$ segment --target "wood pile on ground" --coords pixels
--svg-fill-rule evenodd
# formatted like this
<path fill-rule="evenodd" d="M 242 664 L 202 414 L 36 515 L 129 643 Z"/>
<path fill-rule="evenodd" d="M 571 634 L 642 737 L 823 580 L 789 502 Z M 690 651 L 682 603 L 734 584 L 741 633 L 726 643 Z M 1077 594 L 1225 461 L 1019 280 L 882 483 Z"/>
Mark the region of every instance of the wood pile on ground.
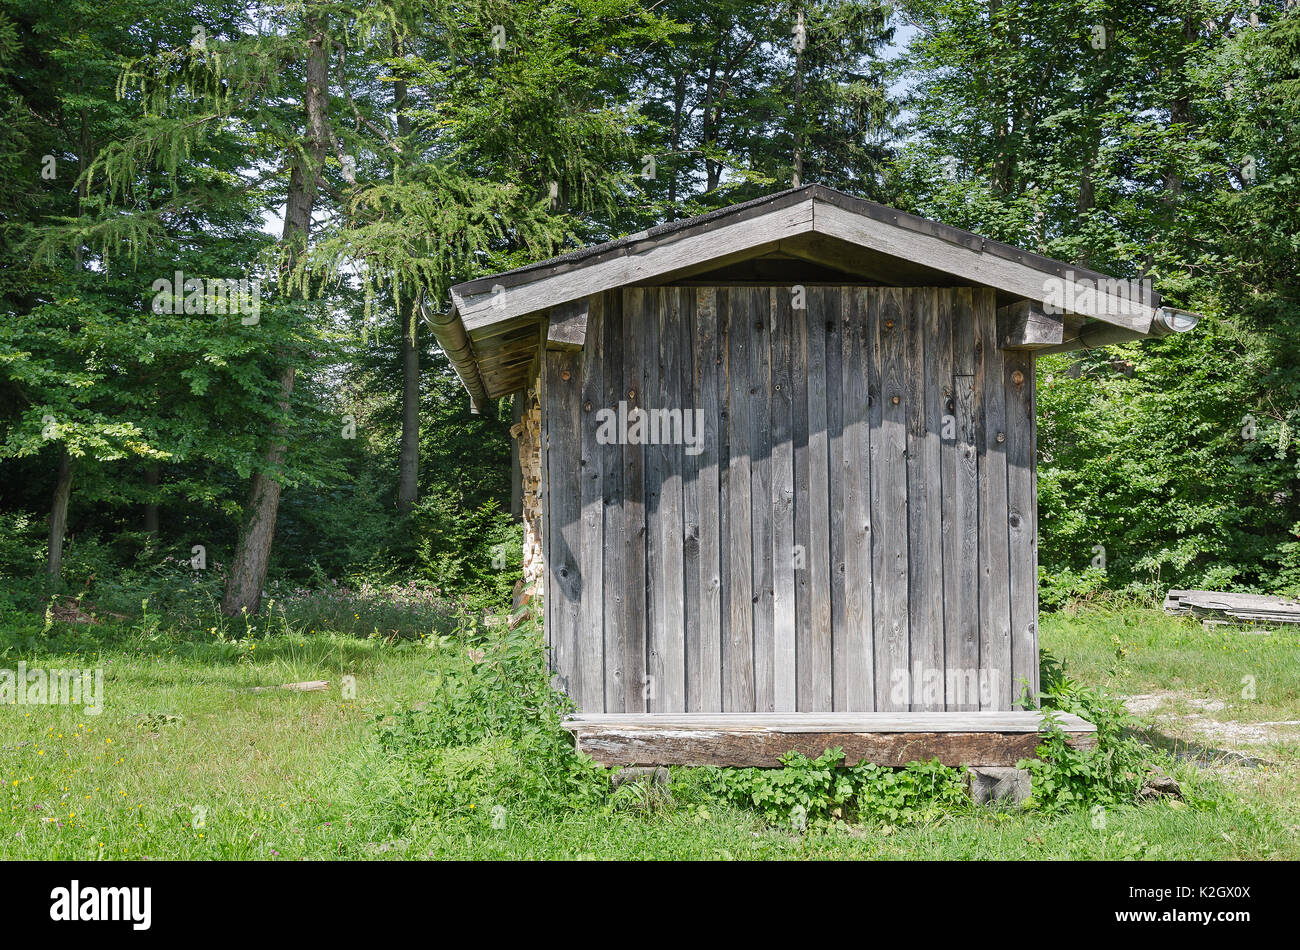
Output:
<path fill-rule="evenodd" d="M 1193 615 L 1201 618 L 1205 626 L 1236 623 L 1259 624 L 1300 623 L 1300 599 L 1243 593 L 1229 593 L 1199 590 L 1169 590 L 1163 607 L 1167 613 Z"/>

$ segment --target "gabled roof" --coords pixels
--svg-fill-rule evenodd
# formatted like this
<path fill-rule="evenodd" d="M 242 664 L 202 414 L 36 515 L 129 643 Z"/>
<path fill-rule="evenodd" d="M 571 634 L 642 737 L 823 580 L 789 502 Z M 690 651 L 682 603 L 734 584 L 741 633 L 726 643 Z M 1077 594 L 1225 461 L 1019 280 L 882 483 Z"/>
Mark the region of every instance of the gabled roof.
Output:
<path fill-rule="evenodd" d="M 475 402 L 508 394 L 526 384 L 528 365 L 537 346 L 537 323 L 550 309 L 625 285 L 699 279 L 704 275 L 778 283 L 795 282 L 772 277 L 784 263 L 861 283 L 907 286 L 979 285 L 996 289 L 1001 303 L 1026 300 L 1063 309 L 1075 330 L 1094 322 L 1107 324 L 1131 339 L 1150 334 L 1161 302 L 1155 293 L 1106 276 L 815 184 L 781 192 L 579 250 L 544 261 L 453 286 L 451 314 L 429 320 Z"/>

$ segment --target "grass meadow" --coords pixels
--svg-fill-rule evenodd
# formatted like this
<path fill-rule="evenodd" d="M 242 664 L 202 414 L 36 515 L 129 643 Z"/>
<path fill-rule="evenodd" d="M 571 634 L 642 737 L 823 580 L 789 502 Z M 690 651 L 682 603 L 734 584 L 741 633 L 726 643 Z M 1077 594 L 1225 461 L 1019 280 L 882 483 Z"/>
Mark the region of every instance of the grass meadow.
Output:
<path fill-rule="evenodd" d="M 1081 797 L 1075 807 L 988 808 L 968 805 L 901 813 L 898 820 L 832 820 L 795 827 L 719 793 L 719 770 L 675 769 L 669 795 L 609 788 L 608 773 L 575 757 L 556 727 L 558 706 L 528 646 L 500 644 L 536 633 L 467 623 L 449 632 L 413 624 L 406 630 L 321 629 L 289 617 L 242 635 L 151 616 L 96 624 L 67 624 L 11 613 L 0 628 L 0 667 L 102 668 L 105 704 L 97 716 L 76 705 L 0 705 L 0 859 L 476 859 L 1300 859 L 1300 746 L 1283 722 L 1300 719 L 1300 656 L 1294 634 L 1212 630 L 1147 609 L 1044 614 L 1041 645 L 1064 663 L 1073 682 L 1115 697 L 1144 696 L 1151 712 L 1127 724 L 1124 732 L 1182 785 L 1183 798 L 1140 804 L 1112 795 L 1102 808 Z M 1248 744 L 1201 741 L 1224 724 L 1253 728 Z M 327 690 L 298 692 L 279 685 L 328 680 Z"/>

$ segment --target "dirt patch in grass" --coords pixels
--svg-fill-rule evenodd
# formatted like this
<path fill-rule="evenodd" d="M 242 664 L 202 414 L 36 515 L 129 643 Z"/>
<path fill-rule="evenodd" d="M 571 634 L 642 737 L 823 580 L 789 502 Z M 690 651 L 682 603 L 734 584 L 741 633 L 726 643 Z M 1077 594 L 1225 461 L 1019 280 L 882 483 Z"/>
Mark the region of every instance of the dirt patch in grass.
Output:
<path fill-rule="evenodd" d="M 1200 748 L 1203 758 L 1234 761 L 1247 765 L 1259 764 L 1257 757 L 1242 753 L 1247 750 L 1256 751 L 1272 746 L 1300 741 L 1300 720 L 1247 721 L 1221 717 L 1229 708 L 1224 700 L 1210 699 L 1173 691 L 1126 695 L 1123 702 L 1128 711 L 1150 727 L 1150 737 L 1165 745 Z"/>

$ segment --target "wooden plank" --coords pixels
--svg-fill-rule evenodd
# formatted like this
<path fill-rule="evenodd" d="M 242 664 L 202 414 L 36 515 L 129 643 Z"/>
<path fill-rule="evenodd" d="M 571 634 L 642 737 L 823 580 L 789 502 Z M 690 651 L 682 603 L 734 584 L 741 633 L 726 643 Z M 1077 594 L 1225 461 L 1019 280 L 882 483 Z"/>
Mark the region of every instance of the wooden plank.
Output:
<path fill-rule="evenodd" d="M 499 374 L 481 374 L 485 388 L 488 384 L 488 377 L 491 376 L 492 393 L 496 394 L 509 393 L 527 386 L 529 379 L 529 365 L 521 364 Z M 494 395 L 487 398 L 498 398 Z"/>
<path fill-rule="evenodd" d="M 553 623 L 551 616 L 552 600 L 549 594 L 549 566 L 551 562 L 550 545 L 551 533 L 549 513 L 549 439 L 547 433 L 547 407 L 546 376 L 540 355 L 546 351 L 539 347 L 534 362 L 529 369 L 532 382 L 538 397 L 540 413 L 539 452 L 540 482 L 539 486 L 540 520 L 540 543 L 543 562 L 542 591 L 543 638 L 547 654 L 548 669 L 554 674 L 555 668 L 554 645 L 552 641 Z"/>
<path fill-rule="evenodd" d="M 470 342 L 476 352 L 494 347 L 501 340 L 514 337 L 518 333 L 530 329 L 539 348 L 545 350 L 546 328 L 546 312 L 542 310 L 521 315 L 506 321 L 499 321 L 467 335 Z M 455 295 L 454 289 L 452 293 L 454 301 Z"/>
<path fill-rule="evenodd" d="M 624 509 L 624 450 L 618 440 L 611 440 L 601 446 L 603 509 L 605 540 L 603 595 L 604 610 L 605 702 L 607 711 L 626 711 L 625 693 L 628 681 L 627 662 L 627 602 L 629 541 Z M 617 412 L 620 401 L 625 400 L 623 353 L 623 295 L 619 290 L 603 294 L 603 312 L 599 338 L 601 342 L 602 406 Z"/>
<path fill-rule="evenodd" d="M 578 471 L 581 451 L 580 418 L 581 375 L 578 354 L 564 351 L 548 351 L 542 360 L 545 379 L 545 438 L 547 442 L 549 558 L 545 566 L 552 648 L 559 687 L 574 698 L 584 695 L 579 653 L 580 609 L 582 593 L 582 567 L 580 558 L 582 534 L 581 487 L 574 473 Z"/>
<path fill-rule="evenodd" d="M 769 206 L 739 208 L 735 213 L 708 216 L 697 223 L 631 239 L 572 260 L 458 284 L 451 289 L 455 315 L 470 335 L 561 303 L 636 282 L 665 279 L 677 272 L 698 272 L 728 261 L 739 261 L 765 253 L 782 242 L 816 234 L 834 238 L 857 249 L 852 256 L 862 261 L 869 253 L 881 256 L 881 269 L 894 261 L 911 270 L 921 266 L 967 283 L 979 284 L 1045 304 L 1061 301 L 1085 314 L 1146 334 L 1156 313 L 1149 299 L 1136 300 L 1086 270 L 1076 275 L 1062 264 L 878 206 L 823 192 L 806 198 L 796 194 L 776 198 Z"/>
<path fill-rule="evenodd" d="M 504 338 L 497 346 L 490 348 L 480 348 L 476 350 L 480 369 L 492 366 L 498 366 L 508 363 L 513 365 L 515 357 L 523 356 L 531 359 L 532 354 L 536 352 L 538 341 L 536 327 L 524 327 L 519 331 L 527 335 L 517 338 Z"/>
<path fill-rule="evenodd" d="M 827 420 L 829 384 L 827 369 L 828 341 L 836 338 L 826 330 L 832 302 L 839 299 L 825 288 L 808 287 L 806 296 L 808 304 L 807 321 L 808 491 L 807 492 L 809 540 L 806 556 L 808 579 L 810 624 L 799 645 L 798 663 L 801 676 L 800 710 L 819 711 L 833 709 L 832 680 L 832 606 L 829 437 Z"/>
<path fill-rule="evenodd" d="M 646 523 L 645 517 L 644 446 L 630 443 L 623 446 L 624 496 L 624 550 L 626 591 L 624 601 L 624 708 L 631 713 L 647 711 L 646 630 Z M 622 292 L 624 357 L 623 364 L 623 390 L 627 404 L 629 420 L 643 405 L 642 374 L 644 362 L 653 355 L 646 352 L 644 328 L 648 304 L 646 291 L 639 288 L 627 288 Z"/>
<path fill-rule="evenodd" d="M 944 709 L 945 660 L 941 437 L 944 387 L 952 384 L 941 377 L 939 340 L 950 333 L 948 325 L 940 326 L 937 299 L 941 292 L 930 287 L 913 290 L 912 376 L 920 381 L 915 404 L 909 402 L 909 415 L 913 424 L 909 438 L 910 572 L 909 612 L 912 701 L 913 708 L 936 710 Z"/>
<path fill-rule="evenodd" d="M 882 518 L 905 519 L 905 512 L 884 512 L 882 469 L 887 453 L 884 432 L 884 409 L 886 401 L 883 357 L 885 294 L 880 288 L 866 290 L 868 322 L 864 328 L 863 352 L 868 386 L 867 441 L 867 468 L 871 477 L 866 486 L 866 517 L 872 521 L 867 554 L 872 582 L 870 593 L 870 625 L 863 633 L 870 642 L 873 691 L 870 708 L 879 712 L 882 692 L 888 684 L 882 684 L 876 679 L 883 666 L 879 655 L 883 626 L 879 612 L 881 601 L 877 588 L 887 580 L 882 570 L 884 559 L 885 523 Z"/>
<path fill-rule="evenodd" d="M 953 333 L 954 293 L 948 289 L 938 289 L 935 299 L 937 336 L 934 341 L 936 374 L 940 387 L 940 435 L 939 462 L 941 490 L 940 511 L 941 524 L 942 600 L 944 636 L 943 646 L 945 682 L 940 708 L 948 709 L 955 682 L 950 686 L 949 667 L 958 668 L 962 617 L 958 616 L 954 587 L 959 570 L 959 531 L 956 521 L 958 454 L 957 407 L 957 381 L 954 374 Z"/>
<path fill-rule="evenodd" d="M 661 502 L 665 458 L 661 448 L 651 440 L 651 425 L 655 423 L 661 395 L 659 384 L 662 355 L 659 343 L 659 331 L 662 320 L 661 310 L 664 305 L 664 292 L 658 288 L 648 288 L 645 293 L 645 309 L 638 331 L 642 336 L 641 382 L 643 397 L 642 433 L 644 469 L 645 562 L 646 606 L 646 699 L 648 711 L 657 711 L 663 676 L 662 657 L 659 652 L 662 634 L 664 590 L 662 584 L 663 531 Z"/>
<path fill-rule="evenodd" d="M 872 388 L 871 327 L 879 296 L 861 288 L 844 288 L 842 296 L 843 324 L 842 341 L 842 449 L 840 475 L 843 484 L 844 586 L 845 620 L 844 636 L 836 655 L 834 678 L 838 694 L 836 707 L 851 711 L 869 711 L 875 708 L 874 665 L 872 636 L 873 616 L 870 449 L 871 423 L 870 395 Z"/>
<path fill-rule="evenodd" d="M 830 523 L 829 542 L 831 594 L 832 688 L 832 709 L 846 710 L 846 655 L 848 640 L 845 606 L 845 549 L 843 460 L 844 456 L 844 409 L 842 396 L 844 369 L 843 339 L 846 331 L 844 306 L 848 291 L 840 287 L 830 287 L 825 290 L 826 308 L 827 440 L 829 489 L 828 502 Z"/>
<path fill-rule="evenodd" d="M 589 298 L 586 297 L 550 308 L 547 326 L 546 348 L 553 350 L 581 350 L 587 338 L 589 315 Z"/>
<path fill-rule="evenodd" d="M 976 371 L 975 320 L 972 288 L 955 288 L 950 291 L 952 302 L 954 374 L 960 376 L 974 376 Z"/>
<path fill-rule="evenodd" d="M 794 488 L 793 548 L 795 588 L 795 642 L 796 710 L 809 709 L 808 699 L 813 693 L 813 681 L 808 660 L 808 639 L 812 626 L 808 559 L 810 546 L 809 434 L 808 301 L 806 291 L 796 299 L 792 295 L 790 316 L 792 393 L 791 430 Z"/>
<path fill-rule="evenodd" d="M 975 340 L 972 294 L 968 287 L 950 292 L 952 312 L 951 348 L 954 371 L 954 427 L 950 468 L 945 468 L 945 502 L 951 500 L 951 516 L 945 532 L 945 706 L 951 710 L 974 710 L 979 708 L 978 680 L 980 661 L 979 634 L 979 477 L 976 444 Z M 970 688 L 972 674 L 976 684 L 974 693 Z"/>
<path fill-rule="evenodd" d="M 1035 417 L 1035 356 L 1030 352 L 1008 351 L 1004 359 L 1004 376 L 1007 438 L 1006 447 L 1008 510 L 1012 698 L 1018 702 L 1028 690 L 1030 705 L 1036 705 L 1039 675 L 1037 619 L 1036 520 L 1034 439 Z"/>
<path fill-rule="evenodd" d="M 979 534 L 981 644 L 981 670 L 989 679 L 989 697 L 981 696 L 981 708 L 1008 709 L 1012 703 L 1009 569 L 1005 391 L 998 382 L 1003 376 L 1003 352 L 996 347 L 996 320 L 993 291 L 980 289 L 973 292 L 976 362 L 976 393 L 980 400 L 980 423 L 978 435 L 980 497 Z"/>
<path fill-rule="evenodd" d="M 1286 597 L 1245 593 L 1171 589 L 1166 596 L 1163 609 L 1171 613 L 1191 613 L 1198 609 L 1204 611 L 1217 611 L 1245 616 L 1259 615 L 1274 618 L 1300 618 L 1300 600 Z"/>
<path fill-rule="evenodd" d="M 703 710 L 722 710 L 722 650 L 721 551 L 723 540 L 720 517 L 719 427 L 726 424 L 720 417 L 722 402 L 719 398 L 721 363 L 716 292 L 709 288 L 696 289 L 694 314 L 695 390 L 703 421 L 703 450 L 696 461 L 698 474 L 695 495 L 699 510 L 698 637 L 693 646 L 698 647 L 698 659 L 695 671 L 688 670 L 688 708 Z"/>
<path fill-rule="evenodd" d="M 767 288 L 752 288 L 737 292 L 747 296 L 750 334 L 748 396 L 750 403 L 751 536 L 753 555 L 753 653 L 755 700 L 755 712 L 772 712 L 774 707 L 774 643 L 771 456 L 772 448 L 771 405 L 771 291 Z"/>
<path fill-rule="evenodd" d="M 682 497 L 683 541 L 683 574 L 682 597 L 684 616 L 684 710 L 699 711 L 698 697 L 701 690 L 702 672 L 700 666 L 701 641 L 700 636 L 701 606 L 699 464 L 704 448 L 704 422 L 700 417 L 698 430 L 692 425 L 691 433 L 698 442 L 683 446 Z M 681 378 L 681 397 L 684 425 L 687 418 L 695 420 L 698 406 L 698 358 L 695 334 L 696 290 L 678 287 L 673 292 L 678 295 L 677 348 L 682 355 Z"/>
<path fill-rule="evenodd" d="M 935 269 L 973 283 L 1000 290 L 1044 304 L 1052 302 L 1054 288 L 1047 278 L 1058 279 L 1037 267 L 961 245 L 927 234 L 902 228 L 850 210 L 818 202 L 813 230 L 890 256 Z M 1078 312 L 1143 333 L 1148 333 L 1155 311 L 1149 304 L 1124 298 L 1107 290 L 1060 278 L 1063 302 L 1073 302 L 1080 308 Z M 990 332 L 990 346 L 995 346 L 995 332 Z"/>
<path fill-rule="evenodd" d="M 795 496 L 793 427 L 792 312 L 791 288 L 777 287 L 771 289 L 771 360 L 771 501 L 773 649 L 773 707 L 776 712 L 794 711 L 797 707 L 796 629 L 797 607 L 796 603 L 795 532 L 794 516 Z"/>
<path fill-rule="evenodd" d="M 765 714 L 743 713 L 676 713 L 600 714 L 576 713 L 566 717 L 561 726 L 570 731 L 594 728 L 629 730 L 699 730 L 720 729 L 739 732 L 814 732 L 830 730 L 841 732 L 923 732 L 1048 732 L 1053 716 L 1064 732 L 1081 733 L 1096 732 L 1096 726 L 1078 715 L 1060 712 L 1051 714 L 1033 710 L 973 711 L 961 713 L 930 711 L 787 713 Z"/>
<path fill-rule="evenodd" d="M 459 287 L 452 292 L 456 310 L 467 332 L 473 335 L 494 324 L 508 322 L 517 317 L 606 290 L 648 280 L 730 255 L 742 258 L 755 248 L 812 229 L 812 203 L 810 199 L 744 220 L 724 223 L 701 232 L 678 232 L 628 248 L 622 252 L 594 259 L 557 273 L 545 274 L 493 294 L 491 288 L 464 293 Z"/>
<path fill-rule="evenodd" d="M 729 450 L 727 486 L 729 512 L 725 537 L 728 553 L 725 576 L 728 582 L 729 615 L 723 654 L 723 710 L 736 712 L 755 711 L 755 693 L 753 654 L 753 554 L 751 528 L 751 415 L 753 400 L 749 391 L 750 346 L 749 293 L 742 288 L 727 292 L 727 332 L 728 428 Z"/>
<path fill-rule="evenodd" d="M 999 347 L 1006 350 L 1035 350 L 1063 343 L 1064 325 L 1065 318 L 1063 313 L 1046 313 L 1041 305 L 1025 300 L 998 308 L 997 314 Z"/>
<path fill-rule="evenodd" d="M 731 632 L 731 602 L 732 588 L 730 510 L 731 457 L 730 366 L 730 289 L 718 288 L 715 292 L 715 314 L 718 364 L 715 380 L 719 409 L 718 436 L 718 457 L 719 497 L 718 502 L 720 583 L 719 587 L 720 645 L 719 662 L 720 701 L 711 709 L 725 710 L 727 706 L 727 661 Z"/>
<path fill-rule="evenodd" d="M 652 642 L 652 658 L 657 660 L 657 688 L 652 707 L 654 711 L 685 711 L 685 645 L 683 475 L 686 418 L 683 413 L 683 385 L 685 354 L 681 345 L 682 303 L 684 291 L 674 288 L 663 288 L 659 293 L 657 336 L 659 356 L 658 393 L 656 409 L 660 410 L 661 428 L 655 448 L 660 488 L 658 506 L 655 585 L 656 625 Z"/>
<path fill-rule="evenodd" d="M 571 695 L 580 710 L 605 711 L 603 554 L 605 546 L 604 532 L 603 447 L 597 441 L 597 415 L 602 405 L 604 390 L 602 339 L 603 299 L 601 294 L 590 301 L 590 319 L 594 338 L 593 345 L 574 355 L 573 359 L 580 367 L 580 404 L 577 410 L 580 430 L 576 435 L 581 456 L 576 472 L 579 482 L 580 528 L 579 569 L 576 587 L 579 599 L 577 623 L 575 630 L 575 659 L 578 671 L 577 692 Z"/>
<path fill-rule="evenodd" d="M 823 282 L 844 284 L 847 280 L 865 286 L 897 286 L 910 285 L 940 278 L 934 272 L 897 258 L 887 257 L 875 251 L 858 247 L 847 242 L 815 233 L 811 233 L 784 240 L 779 243 L 780 252 L 801 261 L 844 274 L 839 280 L 828 280 Z"/>
<path fill-rule="evenodd" d="M 881 387 L 881 414 L 879 431 L 872 431 L 871 444 L 873 550 L 874 642 L 876 710 L 908 709 L 905 690 L 899 693 L 900 681 L 909 674 L 909 626 L 908 603 L 909 577 L 908 527 L 906 346 L 909 316 L 907 291 L 897 288 L 882 288 L 876 349 L 879 354 Z"/>
<path fill-rule="evenodd" d="M 904 404 L 906 408 L 907 530 L 909 560 L 907 588 L 908 634 L 908 663 L 899 683 L 907 698 L 904 708 L 923 709 L 920 699 L 925 677 L 932 674 L 933 666 L 927 663 L 934 634 L 929 610 L 930 602 L 927 526 L 930 500 L 927 494 L 927 474 L 925 469 L 926 405 L 925 354 L 927 309 L 925 303 L 930 290 L 918 288 L 904 291 L 903 311 L 906 330 L 903 345 Z"/>
<path fill-rule="evenodd" d="M 854 765 L 865 761 L 892 768 L 937 758 L 945 766 L 1012 767 L 1022 759 L 1033 758 L 1042 737 L 1035 731 L 838 732 L 833 730 L 788 732 L 775 730 L 611 729 L 585 727 L 575 730 L 575 747 L 604 766 L 675 765 L 734 767 L 779 767 L 781 757 L 793 750 L 813 759 L 829 748 L 840 747 L 845 751 L 845 764 Z M 1067 742 L 1078 749 L 1096 746 L 1095 732 L 1067 733 Z"/>

